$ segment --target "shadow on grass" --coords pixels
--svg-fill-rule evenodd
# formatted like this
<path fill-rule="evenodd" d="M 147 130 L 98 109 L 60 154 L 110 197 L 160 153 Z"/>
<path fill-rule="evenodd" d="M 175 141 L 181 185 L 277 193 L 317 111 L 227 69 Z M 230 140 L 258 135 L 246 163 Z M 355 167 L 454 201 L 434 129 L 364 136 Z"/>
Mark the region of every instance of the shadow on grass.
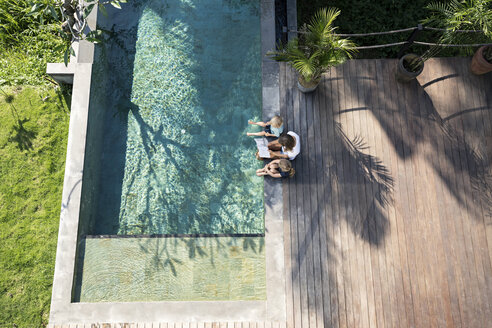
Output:
<path fill-rule="evenodd" d="M 5 102 L 9 105 L 11 112 L 12 116 L 14 120 L 13 130 L 8 140 L 10 142 L 14 142 L 17 144 L 17 148 L 22 151 L 27 150 L 33 150 L 32 141 L 36 136 L 36 132 L 32 130 L 25 127 L 24 124 L 30 121 L 26 118 L 21 119 L 19 115 L 17 110 L 13 104 L 14 99 L 14 95 L 8 94 L 4 91 L 0 89 L 4 96 Z"/>

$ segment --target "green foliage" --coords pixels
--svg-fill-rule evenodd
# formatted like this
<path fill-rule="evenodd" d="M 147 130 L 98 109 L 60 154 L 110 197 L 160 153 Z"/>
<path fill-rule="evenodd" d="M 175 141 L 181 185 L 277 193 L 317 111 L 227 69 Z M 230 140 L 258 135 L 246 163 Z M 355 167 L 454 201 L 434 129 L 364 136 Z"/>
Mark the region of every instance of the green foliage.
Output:
<path fill-rule="evenodd" d="M 452 0 L 448 3 L 440 2 L 432 2 L 426 8 L 430 11 L 430 15 L 423 21 L 428 25 L 446 29 L 447 31 L 441 36 L 441 43 L 467 44 L 492 43 L 492 0 L 466 0 L 464 1 Z M 457 30 L 479 30 L 484 33 L 462 33 L 454 32 Z M 466 49 L 469 55 L 473 52 L 473 49 Z"/>
<path fill-rule="evenodd" d="M 0 45 L 6 46 L 13 45 L 23 42 L 25 37 L 32 37 L 38 34 L 39 30 L 56 23 L 59 15 L 53 8 L 52 1 L 48 0 L 38 0 L 34 2 L 25 0 L 0 0 Z M 38 8 L 36 13 L 31 12 L 34 8 Z"/>
<path fill-rule="evenodd" d="M 386 31 L 418 26 L 416 25 L 427 16 L 425 8 L 432 0 L 416 0 L 412 1 L 402 0 L 335 0 L 331 1 L 325 0 L 297 0 L 298 18 L 298 25 L 300 26 L 309 21 L 310 17 L 320 8 L 328 6 L 333 6 L 341 9 L 341 14 L 336 23 L 339 28 L 337 33 L 364 33 Z M 377 36 L 373 37 L 353 38 L 355 43 L 359 45 L 370 45 L 390 43 L 404 41 L 408 39 L 410 33 L 400 33 L 400 34 Z M 368 58 L 395 58 L 399 50 L 398 46 L 393 47 L 368 50 L 361 50 L 357 57 Z M 430 32 L 420 33 L 418 39 L 422 41 L 432 42 L 436 42 L 436 35 Z M 415 46 L 411 48 L 411 52 L 422 53 L 428 48 L 424 47 Z M 455 50 L 446 50 L 440 55 L 453 55 Z"/>
<path fill-rule="evenodd" d="M 295 69 L 300 73 L 305 82 L 309 83 L 313 81 L 317 81 L 321 76 L 329 67 L 339 65 L 352 56 L 354 45 L 350 40 L 338 37 L 335 33 L 336 28 L 332 26 L 334 21 L 339 15 L 340 11 L 334 8 L 320 9 L 313 17 L 310 22 L 301 28 L 301 32 L 298 37 L 289 41 L 284 48 L 281 44 L 278 51 L 269 53 L 272 58 L 278 61 L 290 62 Z"/>
<path fill-rule="evenodd" d="M 0 95 L 0 187 L 0 326 L 13 327 L 44 327 L 48 321 L 57 237 L 69 118 L 67 105 L 61 92 L 44 87 L 10 88 L 4 87 Z"/>
<path fill-rule="evenodd" d="M 22 41 L 14 46 L 0 46 L 0 86 L 5 85 L 45 85 L 49 83 L 45 78 L 46 66 L 47 62 L 59 62 L 62 60 L 63 50 L 54 51 L 57 47 L 64 44 L 62 39 L 53 36 L 53 30 L 57 27 L 50 26 L 46 26 L 38 32 L 36 36 L 24 37 Z"/>
<path fill-rule="evenodd" d="M 59 36 L 59 25 L 49 7 L 53 2 L 49 0 L 37 0 L 35 5 L 32 1 L 20 0 L 0 0 L 0 85 L 39 85 L 49 83 L 44 79 L 47 62 L 59 62 L 63 56 L 59 46 L 65 43 Z M 32 12 L 34 6 L 38 6 L 38 12 Z"/>

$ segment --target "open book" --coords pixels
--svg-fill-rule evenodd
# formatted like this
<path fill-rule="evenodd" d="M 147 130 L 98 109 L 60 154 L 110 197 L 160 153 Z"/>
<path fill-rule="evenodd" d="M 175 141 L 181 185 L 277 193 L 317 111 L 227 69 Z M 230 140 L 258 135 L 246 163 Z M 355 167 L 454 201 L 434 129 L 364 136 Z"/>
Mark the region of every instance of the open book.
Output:
<path fill-rule="evenodd" d="M 255 138 L 255 141 L 259 152 L 259 156 L 262 158 L 270 158 L 270 155 L 268 147 L 268 142 L 266 138 Z"/>

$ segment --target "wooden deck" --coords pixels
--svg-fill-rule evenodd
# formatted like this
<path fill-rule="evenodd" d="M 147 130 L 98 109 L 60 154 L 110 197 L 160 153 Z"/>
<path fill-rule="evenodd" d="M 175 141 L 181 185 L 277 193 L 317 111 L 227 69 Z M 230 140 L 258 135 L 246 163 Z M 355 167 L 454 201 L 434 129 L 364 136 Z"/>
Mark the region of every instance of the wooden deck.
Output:
<path fill-rule="evenodd" d="M 304 95 L 297 91 L 295 74 L 289 66 L 281 64 L 280 73 L 280 107 L 288 129 L 297 132 L 301 139 L 301 154 L 294 162 L 296 176 L 284 184 L 285 250 L 288 326 L 295 327 L 491 327 L 492 323 L 492 175 L 492 73 L 479 77 L 469 74 L 469 59 L 464 58 L 430 59 L 417 82 L 405 85 L 395 82 L 396 60 L 353 60 L 325 74 L 318 90 L 312 94 Z"/>

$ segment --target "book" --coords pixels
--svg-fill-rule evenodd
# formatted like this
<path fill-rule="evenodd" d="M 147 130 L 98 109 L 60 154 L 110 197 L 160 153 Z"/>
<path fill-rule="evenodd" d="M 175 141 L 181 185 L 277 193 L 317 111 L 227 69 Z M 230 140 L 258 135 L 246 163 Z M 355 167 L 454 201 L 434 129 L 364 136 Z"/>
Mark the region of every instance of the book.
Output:
<path fill-rule="evenodd" d="M 262 158 L 270 158 L 270 153 L 268 147 L 268 142 L 266 138 L 255 138 L 255 141 L 258 149 L 259 155 Z"/>

